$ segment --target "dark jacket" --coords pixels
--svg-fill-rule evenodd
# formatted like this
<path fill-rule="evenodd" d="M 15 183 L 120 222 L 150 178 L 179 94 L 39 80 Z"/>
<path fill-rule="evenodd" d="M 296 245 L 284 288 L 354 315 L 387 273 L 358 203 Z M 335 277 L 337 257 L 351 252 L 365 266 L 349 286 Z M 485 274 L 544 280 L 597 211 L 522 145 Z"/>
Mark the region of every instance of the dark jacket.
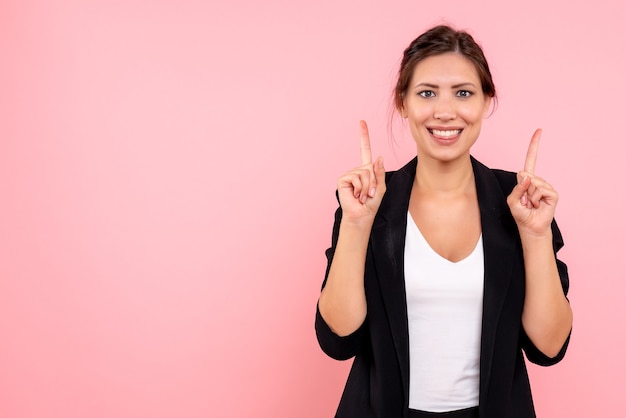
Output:
<path fill-rule="evenodd" d="M 355 357 L 336 416 L 361 418 L 374 417 L 402 418 L 408 416 L 409 372 L 409 344 L 407 310 L 404 277 L 404 247 L 409 199 L 416 170 L 417 158 L 399 170 L 386 174 L 387 190 L 373 224 L 367 251 L 364 282 L 367 304 L 367 316 L 361 327 L 351 335 L 341 337 L 332 332 L 317 310 L 315 325 L 318 341 L 324 352 L 333 358 L 341 360 Z M 484 251 L 484 288 L 480 364 L 479 409 L 481 418 L 527 418 L 535 416 L 529 381 L 522 350 L 530 361 L 545 366 L 554 364 L 563 359 L 570 337 L 556 357 L 550 359 L 535 347 L 524 332 L 521 321 L 525 292 L 525 277 L 522 249 L 517 227 L 505 200 L 517 182 L 515 173 L 490 169 L 472 158 L 480 213 Z M 331 247 L 326 252 L 328 260 L 327 277 L 336 246 L 341 218 L 341 207 L 336 212 Z M 557 259 L 558 270 L 565 295 L 569 286 L 567 267 Z M 554 254 L 563 246 L 561 233 L 553 220 L 552 226 Z"/>

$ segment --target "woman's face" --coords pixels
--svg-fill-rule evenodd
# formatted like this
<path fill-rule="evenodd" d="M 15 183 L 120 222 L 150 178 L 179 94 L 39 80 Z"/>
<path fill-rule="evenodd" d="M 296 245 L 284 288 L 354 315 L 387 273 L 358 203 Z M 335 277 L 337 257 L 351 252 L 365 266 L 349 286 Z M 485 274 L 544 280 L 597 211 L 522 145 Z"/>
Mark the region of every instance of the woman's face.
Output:
<path fill-rule="evenodd" d="M 468 156 L 470 148 L 478 138 L 482 120 L 490 110 L 491 98 L 483 94 L 481 83 L 474 65 L 466 58 L 454 52 L 428 57 L 416 65 L 403 102 L 402 114 L 408 121 L 411 132 L 417 146 L 417 153 L 420 159 L 432 159 L 444 162 L 449 162 Z"/>

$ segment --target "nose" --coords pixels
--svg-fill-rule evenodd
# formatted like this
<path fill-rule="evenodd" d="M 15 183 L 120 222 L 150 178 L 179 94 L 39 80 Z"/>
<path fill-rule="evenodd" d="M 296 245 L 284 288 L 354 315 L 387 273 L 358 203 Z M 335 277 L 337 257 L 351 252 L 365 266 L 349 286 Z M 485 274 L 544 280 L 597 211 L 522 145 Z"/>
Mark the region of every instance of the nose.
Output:
<path fill-rule="evenodd" d="M 437 101 L 435 105 L 434 114 L 434 118 L 442 121 L 446 121 L 453 120 L 456 116 L 456 112 L 453 104 L 451 99 L 447 97 L 440 97 Z"/>

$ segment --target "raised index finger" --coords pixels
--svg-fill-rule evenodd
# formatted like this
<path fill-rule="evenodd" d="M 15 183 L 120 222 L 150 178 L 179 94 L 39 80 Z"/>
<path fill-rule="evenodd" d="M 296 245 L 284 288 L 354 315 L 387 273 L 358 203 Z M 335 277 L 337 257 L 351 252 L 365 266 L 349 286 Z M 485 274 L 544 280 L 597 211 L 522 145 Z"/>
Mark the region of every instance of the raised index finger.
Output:
<path fill-rule="evenodd" d="M 362 165 L 371 164 L 372 160 L 371 148 L 370 143 L 368 128 L 366 123 L 363 119 L 360 122 L 360 141 L 361 161 Z"/>
<path fill-rule="evenodd" d="M 541 137 L 542 129 L 537 129 L 533 135 L 530 142 L 524 166 L 524 171 L 534 175 L 538 151 L 539 142 Z"/>

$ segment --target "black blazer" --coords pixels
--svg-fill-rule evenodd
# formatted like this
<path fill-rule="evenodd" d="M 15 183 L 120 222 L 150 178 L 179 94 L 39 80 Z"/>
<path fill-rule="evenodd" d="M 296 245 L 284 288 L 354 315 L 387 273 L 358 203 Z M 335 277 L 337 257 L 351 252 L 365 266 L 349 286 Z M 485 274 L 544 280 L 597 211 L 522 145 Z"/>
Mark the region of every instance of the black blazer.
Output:
<path fill-rule="evenodd" d="M 324 352 L 333 358 L 341 360 L 355 357 L 337 412 L 335 417 L 386 417 L 395 418 L 408 417 L 409 371 L 409 339 L 404 274 L 404 246 L 409 199 L 418 160 L 414 159 L 399 170 L 387 173 L 387 190 L 373 224 L 367 252 L 364 281 L 367 303 L 367 316 L 361 327 L 351 335 L 340 337 L 329 328 L 317 310 L 315 325 L 318 341 Z M 557 357 L 549 358 L 535 347 L 524 332 L 521 322 L 525 291 L 525 278 L 522 252 L 518 229 L 505 200 L 517 182 L 515 173 L 490 169 L 472 158 L 481 219 L 484 251 L 484 291 L 480 362 L 479 411 L 481 418 L 535 417 L 530 387 L 522 350 L 530 361 L 545 366 L 555 364 L 563 358 L 569 341 L 569 336 Z M 337 241 L 341 216 L 340 207 L 336 212 L 331 247 L 326 252 L 328 260 L 327 277 Z M 562 236 L 554 220 L 552 226 L 554 254 L 563 246 Z M 569 283 L 566 265 L 557 260 L 563 291 L 567 294 Z"/>

